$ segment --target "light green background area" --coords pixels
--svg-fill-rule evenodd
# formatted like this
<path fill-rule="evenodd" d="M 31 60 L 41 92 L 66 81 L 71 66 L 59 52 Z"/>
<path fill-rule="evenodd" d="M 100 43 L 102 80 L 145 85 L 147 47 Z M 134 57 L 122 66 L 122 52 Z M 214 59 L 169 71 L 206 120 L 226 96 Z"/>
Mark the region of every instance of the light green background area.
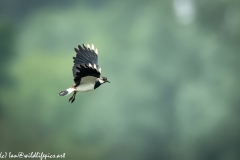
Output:
<path fill-rule="evenodd" d="M 0 152 L 9 152 L 18 153 L 41 152 L 55 154 L 66 153 L 66 159 L 95 160 L 240 160 L 240 120 L 239 116 L 240 112 L 240 76 L 239 72 L 240 62 L 240 5 L 238 1 L 217 0 L 207 1 L 187 0 L 139 1 L 135 0 L 127 1 L 99 1 L 95 0 L 87 1 L 72 1 L 0 0 L 0 7 L 0 148 Z M 58 92 L 73 85 L 72 69 L 74 52 L 74 47 L 83 43 L 95 44 L 99 52 L 99 65 L 102 69 L 102 75 L 107 77 L 111 83 L 103 85 L 93 92 L 78 93 L 73 104 L 68 102 L 69 97 L 59 97 Z"/>

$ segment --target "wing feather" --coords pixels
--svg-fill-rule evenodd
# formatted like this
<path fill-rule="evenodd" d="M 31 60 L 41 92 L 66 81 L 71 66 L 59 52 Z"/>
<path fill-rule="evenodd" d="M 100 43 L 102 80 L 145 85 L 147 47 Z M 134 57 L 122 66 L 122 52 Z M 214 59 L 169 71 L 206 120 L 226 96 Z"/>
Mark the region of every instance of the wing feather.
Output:
<path fill-rule="evenodd" d="M 82 47 L 81 45 L 78 45 L 78 48 L 74 48 L 76 55 L 77 56 L 73 57 L 74 61 L 74 65 L 72 69 L 74 80 L 76 86 L 80 84 L 81 78 L 87 76 L 93 76 L 99 78 L 101 73 L 100 72 L 98 68 L 98 59 L 97 48 L 95 52 L 94 47 L 90 48 L 90 46 L 89 44 L 87 48 L 83 43 Z"/>

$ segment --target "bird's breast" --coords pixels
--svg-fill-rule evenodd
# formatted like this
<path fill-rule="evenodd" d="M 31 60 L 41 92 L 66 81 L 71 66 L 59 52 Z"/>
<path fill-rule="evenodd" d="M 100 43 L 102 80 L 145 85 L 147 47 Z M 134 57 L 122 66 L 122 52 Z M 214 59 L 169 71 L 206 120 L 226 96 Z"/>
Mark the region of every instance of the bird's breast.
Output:
<path fill-rule="evenodd" d="M 86 83 L 84 84 L 80 84 L 80 85 L 76 87 L 76 91 L 81 92 L 89 91 L 94 90 L 94 84 L 90 83 Z"/>
<path fill-rule="evenodd" d="M 81 79 L 80 85 L 76 87 L 76 91 L 82 92 L 94 90 L 95 80 L 96 82 L 96 77 L 88 76 L 84 77 Z"/>

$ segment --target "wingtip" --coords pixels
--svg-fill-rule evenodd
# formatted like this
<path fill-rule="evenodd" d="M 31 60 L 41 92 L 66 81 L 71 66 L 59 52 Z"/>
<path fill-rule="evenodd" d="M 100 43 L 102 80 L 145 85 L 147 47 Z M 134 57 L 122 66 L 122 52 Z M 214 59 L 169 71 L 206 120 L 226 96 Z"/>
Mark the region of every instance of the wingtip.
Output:
<path fill-rule="evenodd" d="M 89 44 L 87 44 L 87 46 L 90 50 L 91 49 Z"/>
<path fill-rule="evenodd" d="M 92 66 L 89 62 L 89 67 L 92 68 Z"/>
<path fill-rule="evenodd" d="M 95 51 L 96 53 L 98 56 L 98 51 L 97 47 Z"/>
<path fill-rule="evenodd" d="M 76 48 L 74 48 L 75 52 L 79 52 L 80 51 Z"/>
<path fill-rule="evenodd" d="M 87 44 L 82 44 L 83 48 L 83 49 L 87 49 Z"/>
<path fill-rule="evenodd" d="M 98 70 L 97 69 L 96 64 L 94 64 L 94 69 Z"/>
<path fill-rule="evenodd" d="M 78 49 L 80 50 L 82 48 L 81 45 L 78 45 Z"/>

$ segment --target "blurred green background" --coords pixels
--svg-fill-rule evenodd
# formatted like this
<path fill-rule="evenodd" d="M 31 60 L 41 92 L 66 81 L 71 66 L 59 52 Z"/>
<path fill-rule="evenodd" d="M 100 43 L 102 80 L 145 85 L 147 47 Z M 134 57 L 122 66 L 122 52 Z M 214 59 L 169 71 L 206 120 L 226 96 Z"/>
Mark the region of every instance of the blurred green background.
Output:
<path fill-rule="evenodd" d="M 72 160 L 215 160 L 240 160 L 240 86 L 240 52 L 240 0 L 151 0 L 147 1 L 139 0 L 119 1 L 99 0 L 50 0 L 0 0 L 0 121 L 0 152 L 41 152 L 55 154 L 67 153 L 65 159 Z M 107 77 L 111 83 L 103 85 L 94 92 L 78 93 L 75 101 L 72 105 L 68 101 L 69 97 L 59 97 L 57 93 L 73 84 L 72 69 L 72 58 L 75 54 L 73 48 L 82 43 L 93 43 L 99 50 L 99 64 L 102 68 L 102 75 Z"/>

